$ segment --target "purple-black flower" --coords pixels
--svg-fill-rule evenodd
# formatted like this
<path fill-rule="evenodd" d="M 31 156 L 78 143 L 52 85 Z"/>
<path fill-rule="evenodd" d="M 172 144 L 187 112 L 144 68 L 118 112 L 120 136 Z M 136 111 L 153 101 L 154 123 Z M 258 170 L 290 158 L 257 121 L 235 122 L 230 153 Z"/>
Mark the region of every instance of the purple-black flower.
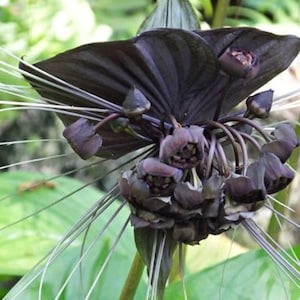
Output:
<path fill-rule="evenodd" d="M 146 146 L 152 146 L 149 157 L 139 161 L 122 175 L 119 184 L 121 195 L 129 204 L 131 211 L 131 223 L 134 228 L 137 247 L 148 267 L 150 262 L 149 251 L 144 251 L 145 246 L 157 233 L 166 243 L 166 252 L 171 258 L 175 243 L 197 244 L 211 234 L 216 235 L 250 219 L 255 211 L 263 206 L 268 196 L 283 189 L 292 181 L 294 174 L 285 163 L 298 145 L 298 139 L 289 125 L 280 125 L 272 132 L 267 131 L 256 119 L 267 118 L 271 109 L 273 93 L 268 91 L 252 95 L 253 92 L 289 66 L 300 49 L 300 40 L 293 36 L 278 36 L 251 28 L 227 28 L 207 31 L 187 31 L 176 29 L 162 29 L 145 32 L 130 40 L 91 44 L 68 51 L 50 59 L 37 63 L 36 67 L 54 76 L 50 77 L 23 63 L 19 67 L 28 72 L 26 77 L 37 91 L 44 97 L 63 104 L 91 108 L 86 110 L 86 120 L 69 114 L 58 114 L 66 127 L 64 134 L 76 153 L 85 159 L 93 155 L 106 158 L 117 158 Z M 170 266 L 162 270 L 161 282 L 166 282 Z M 38 80 L 30 74 L 37 75 L 48 80 Z M 71 88 L 76 92 L 76 96 L 67 92 Z M 233 110 L 240 103 L 240 110 Z"/>

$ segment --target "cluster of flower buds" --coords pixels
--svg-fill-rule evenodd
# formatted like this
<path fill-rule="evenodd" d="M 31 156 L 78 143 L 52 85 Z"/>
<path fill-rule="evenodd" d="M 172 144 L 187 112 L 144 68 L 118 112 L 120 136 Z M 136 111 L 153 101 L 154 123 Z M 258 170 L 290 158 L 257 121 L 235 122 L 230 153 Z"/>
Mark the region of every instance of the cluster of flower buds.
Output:
<path fill-rule="evenodd" d="M 267 195 L 275 193 L 286 187 L 294 177 L 293 171 L 284 164 L 298 144 L 298 140 L 291 126 L 287 124 L 279 124 L 273 132 L 269 133 L 251 119 L 265 116 L 270 111 L 272 92 L 268 91 L 251 97 L 247 101 L 247 110 L 243 116 L 224 117 L 218 121 L 208 121 L 196 126 L 178 127 L 162 138 L 158 156 L 144 159 L 137 164 L 134 170 L 124 172 L 120 182 L 121 195 L 129 202 L 132 212 L 131 219 L 132 225 L 136 228 L 147 227 L 166 230 L 174 240 L 189 244 L 195 244 L 204 239 L 210 234 L 219 234 L 246 219 L 252 217 L 253 213 L 264 205 Z M 245 131 L 245 125 L 252 130 Z"/>

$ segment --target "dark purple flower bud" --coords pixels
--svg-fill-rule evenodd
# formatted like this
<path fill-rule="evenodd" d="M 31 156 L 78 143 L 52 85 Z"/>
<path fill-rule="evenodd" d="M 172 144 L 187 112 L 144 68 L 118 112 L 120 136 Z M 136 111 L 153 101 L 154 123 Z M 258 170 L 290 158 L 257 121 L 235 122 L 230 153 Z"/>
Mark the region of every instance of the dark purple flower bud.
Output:
<path fill-rule="evenodd" d="M 299 144 L 299 140 L 294 130 L 290 125 L 286 123 L 282 123 L 277 126 L 274 131 L 273 134 L 274 135 L 276 139 L 286 141 L 291 144 L 294 148 L 298 146 Z"/>
<path fill-rule="evenodd" d="M 135 116 L 140 115 L 149 110 L 151 106 L 150 102 L 144 95 L 140 90 L 135 87 L 132 87 L 129 91 L 123 103 L 123 111 L 125 115 L 130 116 Z"/>
<path fill-rule="evenodd" d="M 148 185 L 149 185 L 151 193 L 154 195 L 165 196 L 169 196 L 172 194 L 176 184 L 182 178 L 183 172 L 179 169 L 172 167 L 161 162 L 157 159 L 152 157 L 151 158 L 147 158 L 143 160 L 138 163 L 136 168 L 137 170 L 137 174 L 138 178 L 145 180 Z"/>
<path fill-rule="evenodd" d="M 174 192 L 174 196 L 177 201 L 183 208 L 188 209 L 195 209 L 200 207 L 203 202 L 202 194 L 200 190 L 196 188 L 191 184 L 188 182 L 184 182 L 186 183 L 178 183 L 175 188 Z"/>
<path fill-rule="evenodd" d="M 260 161 L 265 167 L 265 175 L 264 180 L 266 188 L 268 193 L 271 194 L 275 193 L 283 189 L 293 180 L 294 176 L 294 172 L 286 166 L 282 164 L 280 160 L 277 156 L 272 153 L 266 152 L 263 156 Z"/>
<path fill-rule="evenodd" d="M 234 175 L 227 179 L 226 182 L 226 193 L 230 199 L 236 202 L 247 203 L 251 202 L 255 202 L 256 200 L 251 197 L 252 193 L 255 189 L 254 183 L 253 182 L 249 177 L 240 175 Z"/>
<path fill-rule="evenodd" d="M 232 76 L 244 78 L 252 78 L 256 76 L 259 70 L 259 61 L 256 55 L 248 51 L 236 48 L 227 48 L 223 54 L 219 58 L 220 63 L 222 70 Z"/>
<path fill-rule="evenodd" d="M 75 122 L 70 125 L 64 130 L 63 135 L 76 153 L 83 159 L 87 159 L 96 154 L 102 144 L 102 139 L 100 135 L 96 133 L 92 124 L 90 124 L 88 120 L 83 118 L 80 118 Z"/>
<path fill-rule="evenodd" d="M 176 128 L 172 135 L 169 135 L 164 138 L 161 143 L 160 148 L 159 159 L 177 168 L 186 169 L 194 167 L 202 159 L 203 153 L 204 143 L 203 128 L 196 126 L 192 126 L 187 128 Z"/>
<path fill-rule="evenodd" d="M 292 144 L 286 141 L 281 140 L 277 140 L 266 144 L 264 144 L 262 148 L 263 152 L 270 152 L 274 154 L 279 158 L 282 163 L 285 163 L 288 159 L 292 153 L 295 148 Z"/>
<path fill-rule="evenodd" d="M 273 92 L 272 90 L 268 90 L 254 95 L 247 98 L 246 103 L 247 107 L 247 111 L 245 117 L 254 117 L 264 119 L 268 117 L 272 106 L 273 96 Z"/>
<path fill-rule="evenodd" d="M 264 165 L 255 162 L 248 167 L 247 171 L 246 176 L 239 175 L 233 174 L 230 178 L 226 180 L 225 185 L 226 183 L 226 193 L 229 198 L 234 201 L 240 203 L 252 203 L 260 201 L 265 200 L 266 196 L 266 190 L 264 184 L 264 177 L 265 169 Z"/>
<path fill-rule="evenodd" d="M 275 130 L 274 129 L 273 136 L 277 139 L 273 141 L 264 145 L 263 144 L 262 150 L 265 152 L 270 152 L 274 154 L 279 158 L 282 163 L 285 163 L 289 158 L 295 148 L 299 145 L 299 141 L 292 127 L 288 124 L 279 124 Z"/>

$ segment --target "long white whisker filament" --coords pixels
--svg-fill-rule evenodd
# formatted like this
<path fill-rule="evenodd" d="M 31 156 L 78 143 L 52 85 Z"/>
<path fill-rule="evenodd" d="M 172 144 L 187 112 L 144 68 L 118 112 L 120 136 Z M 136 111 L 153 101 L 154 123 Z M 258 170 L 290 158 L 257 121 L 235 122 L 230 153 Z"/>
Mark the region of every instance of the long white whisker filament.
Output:
<path fill-rule="evenodd" d="M 43 258 L 35 265 L 34 269 L 41 265 L 40 264 L 44 262 L 49 263 L 49 256 L 52 256 L 53 261 L 71 244 L 77 239 L 80 235 L 90 224 L 91 219 L 96 218 L 100 214 L 104 212 L 111 204 L 116 199 L 113 194 L 116 189 L 112 189 L 111 196 L 107 197 L 107 195 L 104 196 L 99 200 L 85 213 L 83 217 L 79 218 L 79 220 L 72 226 L 70 230 L 68 230 L 55 247 Z M 14 299 L 39 276 L 43 273 L 45 266 L 38 270 L 30 279 L 25 286 L 18 291 L 15 295 Z M 94 214 L 97 209 L 97 216 Z M 52 253 L 56 251 L 55 256 Z M 60 246 L 64 244 L 64 248 Z"/>
<path fill-rule="evenodd" d="M 64 104 L 57 105 L 44 103 L 32 103 L 13 101 L 2 101 L 1 99 L 0 104 L 6 105 L 21 106 L 35 107 L 42 108 L 51 108 L 63 110 L 82 111 L 87 112 L 85 111 L 91 112 L 102 113 L 106 113 L 109 111 L 106 109 L 94 108 L 75 106 L 62 105 Z"/>
<path fill-rule="evenodd" d="M 120 231 L 110 250 L 95 279 L 87 294 L 84 299 L 84 300 L 88 300 L 90 297 L 97 283 L 97 282 L 101 276 L 111 257 L 115 250 L 115 249 L 119 242 L 126 228 L 129 223 L 130 219 L 130 217 L 128 217 Z"/>
<path fill-rule="evenodd" d="M 271 204 L 270 200 L 267 200 L 268 204 L 265 204 L 265 208 L 266 207 L 272 211 L 275 215 L 274 215 L 277 222 L 279 226 L 280 230 L 283 230 L 283 227 L 279 218 L 279 216 L 283 218 L 286 221 L 293 225 L 297 228 L 300 228 L 300 225 L 297 224 L 276 210 L 272 207 L 272 202 Z M 291 244 L 290 241 L 287 241 L 287 244 L 289 249 L 293 255 L 295 260 L 295 261 L 299 262 L 298 258 L 296 254 L 293 249 Z"/>
<path fill-rule="evenodd" d="M 27 160 L 20 162 L 9 164 L 10 165 L 1 166 L 0 169 L 1 170 L 7 169 L 11 167 L 22 165 L 30 163 L 34 163 L 48 160 L 53 159 L 62 158 L 60 157 L 65 157 L 70 156 L 75 154 L 73 153 L 69 153 L 65 154 L 62 154 L 56 155 L 40 158 L 33 159 L 31 160 Z"/>
<path fill-rule="evenodd" d="M 62 286 L 57 294 L 54 300 L 58 300 L 63 291 L 71 279 L 73 275 L 79 267 L 84 259 L 90 252 L 93 247 L 103 234 L 108 227 L 119 213 L 126 203 L 124 200 L 119 207 L 117 209 L 111 216 L 107 222 L 105 223 L 101 229 L 99 229 L 99 233 L 97 235 L 85 250 L 83 254 L 81 256 L 79 260 L 78 260 L 70 273 Z"/>
<path fill-rule="evenodd" d="M 180 242 L 178 246 L 179 248 L 178 254 L 179 264 L 179 268 L 180 276 L 183 292 L 184 300 L 188 300 L 187 294 L 186 283 L 185 285 L 184 270 L 184 261 L 183 244 L 181 243 Z"/>
<path fill-rule="evenodd" d="M 0 146 L 9 146 L 17 144 L 25 144 L 29 143 L 44 142 L 61 142 L 66 143 L 66 140 L 62 138 L 54 138 L 52 139 L 39 139 L 23 140 L 5 141 L 0 142 Z"/>
<path fill-rule="evenodd" d="M 106 108 L 110 109 L 114 109 L 114 111 L 121 111 L 121 107 L 106 100 L 83 90 L 52 75 L 28 63 L 21 59 L 16 59 L 21 63 L 29 67 L 42 75 L 46 76 L 48 78 L 53 80 L 59 84 L 53 83 L 53 82 L 37 76 L 13 66 L 10 65 L 4 62 L 2 64 L 19 73 L 27 77 L 48 85 L 54 88 L 74 95 L 84 99 L 92 103 L 99 105 L 101 105 Z"/>
<path fill-rule="evenodd" d="M 254 221 L 250 220 L 251 219 L 247 219 L 241 222 L 244 227 L 255 241 L 257 242 L 259 246 L 267 252 L 270 257 L 275 263 L 279 265 L 284 272 L 288 272 L 287 273 L 290 278 L 289 274 L 293 275 L 297 280 L 300 280 L 300 271 L 290 264 L 290 262 L 279 253 L 265 238 L 261 236 L 260 228 L 258 228 Z M 295 284 L 300 287 L 295 281 L 294 282 Z"/>
<path fill-rule="evenodd" d="M 151 259 L 148 272 L 149 272 L 148 276 L 148 280 L 146 296 L 145 300 L 148 300 L 150 296 L 150 294 L 152 287 L 152 283 L 154 270 L 155 264 L 156 254 L 158 239 L 158 234 L 156 230 L 154 233 L 154 240 L 152 248 L 151 257 Z"/>
<path fill-rule="evenodd" d="M 55 201 L 48 205 L 41 208 L 37 210 L 33 213 L 26 216 L 14 222 L 0 228 L 0 230 L 3 230 L 19 223 L 27 219 L 28 219 L 34 215 L 36 215 L 55 205 L 59 203 L 65 199 L 79 191 L 80 191 L 96 182 L 104 177 L 104 175 L 101 175 L 93 180 L 81 186 L 81 187 L 74 190 Z"/>
<path fill-rule="evenodd" d="M 257 229 L 266 236 L 268 240 L 273 244 L 271 245 L 275 245 L 277 249 L 278 249 L 284 253 L 290 260 L 298 266 L 300 267 L 300 263 L 299 263 L 298 259 L 293 258 L 292 256 L 288 254 L 284 248 L 266 231 L 262 228 L 258 226 L 255 222 L 253 222 Z M 280 226 L 282 225 L 280 224 L 279 224 Z"/>
<path fill-rule="evenodd" d="M 220 281 L 219 287 L 218 298 L 220 300 L 222 299 L 222 291 L 224 288 L 224 283 L 225 271 L 228 260 L 233 249 L 233 245 L 235 241 L 237 231 L 236 228 L 233 228 L 233 234 L 232 234 L 230 246 L 228 250 L 227 257 L 222 264 L 222 269 Z"/>
<path fill-rule="evenodd" d="M 268 198 L 280 205 L 291 212 L 295 213 L 295 210 L 287 205 L 278 200 L 273 196 L 272 195 L 268 195 Z"/>
<path fill-rule="evenodd" d="M 161 242 L 159 245 L 157 256 L 155 260 L 155 264 L 153 278 L 152 284 L 153 284 L 152 292 L 151 296 L 151 300 L 155 300 L 155 298 L 157 294 L 158 283 L 160 272 L 160 270 L 162 259 L 163 254 L 165 246 L 166 238 L 166 233 L 164 232 L 162 232 L 163 237 L 162 238 Z"/>
<path fill-rule="evenodd" d="M 100 199 L 92 209 L 89 209 L 85 214 L 82 219 L 79 220 L 64 237 L 60 240 L 56 246 L 51 252 L 44 267 L 42 272 L 41 277 L 39 288 L 39 300 L 42 295 L 42 287 L 46 273 L 51 263 L 71 244 L 74 240 L 78 238 L 81 233 L 87 228 L 88 228 L 93 221 L 101 214 L 115 201 L 117 197 L 107 197 L 106 195 Z M 69 238 L 73 235 L 72 239 Z M 95 215 L 95 210 L 97 212 Z"/>
<path fill-rule="evenodd" d="M 114 109 L 114 111 L 120 111 L 122 110 L 120 106 L 112 103 L 102 98 L 88 92 L 77 87 L 58 78 L 34 66 L 29 64 L 25 61 L 21 60 L 22 63 L 27 66 L 50 79 L 55 80 L 58 84 L 56 84 L 50 81 L 44 79 L 25 71 L 17 69 L 20 73 L 27 77 L 38 81 L 42 83 L 46 83 L 47 85 L 55 88 L 59 90 L 73 94 L 74 96 L 78 96 L 92 103 L 94 103 L 108 109 Z"/>
<path fill-rule="evenodd" d="M 286 216 L 275 209 L 271 206 L 271 203 L 270 205 L 266 204 L 264 206 L 270 210 L 275 214 L 278 216 L 282 217 L 284 220 L 297 228 L 300 229 L 300 225 L 290 219 Z"/>
<path fill-rule="evenodd" d="M 273 112 L 278 111 L 289 110 L 297 108 L 300 106 L 300 101 L 296 101 L 288 104 L 277 106 L 273 109 L 271 110 L 273 111 L 275 111 Z"/>
<path fill-rule="evenodd" d="M 97 165 L 99 165 L 109 160 L 107 159 L 102 159 L 104 160 L 99 160 L 95 162 L 87 164 L 87 165 L 70 170 L 65 172 L 58 175 L 52 176 L 53 177 L 48 177 L 42 180 L 39 180 L 38 183 L 30 185 L 30 187 L 22 189 L 25 191 L 35 187 L 35 186 L 39 186 L 39 185 L 49 181 L 51 181 L 61 177 L 64 176 L 70 175 L 78 171 L 93 167 Z M 15 192 L 4 196 L 5 197 L 0 198 L 0 201 L 3 201 L 10 198 L 18 193 L 18 191 Z"/>
<path fill-rule="evenodd" d="M 281 105 L 283 102 L 290 101 L 290 99 L 292 99 L 296 97 L 300 97 L 300 89 L 296 89 L 292 91 L 282 95 L 276 97 L 276 99 L 274 99 L 273 104 L 273 105 L 278 106 L 276 105 Z"/>
<path fill-rule="evenodd" d="M 1 61 L 0 63 L 6 67 L 16 72 L 16 74 L 21 74 L 28 77 L 36 80 L 39 82 L 45 83 L 49 86 L 79 96 L 86 98 L 86 100 L 99 104 L 99 101 L 107 107 L 105 108 L 110 108 L 114 107 L 117 111 L 121 110 L 119 106 L 99 97 L 89 93 L 65 81 L 46 72 L 32 65 L 12 54 L 0 47 L 0 51 L 4 52 L 8 55 L 16 59 L 20 63 L 22 63 L 28 67 L 45 76 L 59 83 L 59 85 L 51 81 L 46 80 L 42 78 L 20 69 L 5 62 Z M 15 77 L 14 73 L 9 73 Z M 4 71 L 9 72 L 4 69 L 1 70 Z M 21 76 L 18 78 L 22 78 Z"/>
<path fill-rule="evenodd" d="M 57 109 L 53 109 L 45 107 L 33 107 L 24 105 L 23 107 L 17 107 L 19 106 L 14 107 L 4 108 L 0 109 L 0 113 L 6 111 L 12 111 L 31 110 L 36 110 L 40 111 L 53 112 L 65 115 L 74 116 L 74 117 L 83 118 L 99 122 L 103 119 L 99 118 L 91 117 L 85 114 L 72 113 L 67 111 Z"/>

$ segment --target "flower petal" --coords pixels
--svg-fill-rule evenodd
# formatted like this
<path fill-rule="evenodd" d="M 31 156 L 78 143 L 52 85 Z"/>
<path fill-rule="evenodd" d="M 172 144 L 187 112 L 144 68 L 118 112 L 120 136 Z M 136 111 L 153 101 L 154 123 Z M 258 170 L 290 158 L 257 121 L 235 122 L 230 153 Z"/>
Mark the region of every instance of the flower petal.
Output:
<path fill-rule="evenodd" d="M 238 48 L 251 52 L 258 57 L 260 64 L 258 74 L 253 78 L 246 81 L 242 79 L 235 79 L 233 83 L 227 92 L 222 109 L 223 113 L 227 112 L 248 96 L 275 76 L 285 70 L 299 53 L 300 49 L 300 38 L 291 35 L 281 36 L 259 30 L 254 28 L 241 27 L 239 28 L 225 28 L 203 31 L 197 31 L 195 32 L 205 39 L 215 52 L 217 56 L 222 55 L 227 48 Z M 207 105 L 216 105 L 216 102 L 212 98 L 211 103 L 207 101 Z"/>
<path fill-rule="evenodd" d="M 161 29 L 145 32 L 130 40 L 88 44 L 63 53 L 44 61 L 39 62 L 34 66 L 79 88 L 120 106 L 124 100 L 131 86 L 135 86 L 151 103 L 150 115 L 160 118 L 163 113 L 172 113 L 179 122 L 186 118 L 186 113 L 193 109 L 190 105 L 194 98 L 194 94 L 205 87 L 214 80 L 218 70 L 218 62 L 216 56 L 204 40 L 195 33 L 178 29 Z M 42 96 L 70 105 L 101 107 L 103 101 L 95 99 L 89 103 L 82 97 L 58 90 L 45 82 L 40 82 L 27 76 L 26 77 Z M 52 81 L 54 80 L 40 73 L 29 65 L 21 64 L 20 68 L 32 74 L 37 75 Z"/>

